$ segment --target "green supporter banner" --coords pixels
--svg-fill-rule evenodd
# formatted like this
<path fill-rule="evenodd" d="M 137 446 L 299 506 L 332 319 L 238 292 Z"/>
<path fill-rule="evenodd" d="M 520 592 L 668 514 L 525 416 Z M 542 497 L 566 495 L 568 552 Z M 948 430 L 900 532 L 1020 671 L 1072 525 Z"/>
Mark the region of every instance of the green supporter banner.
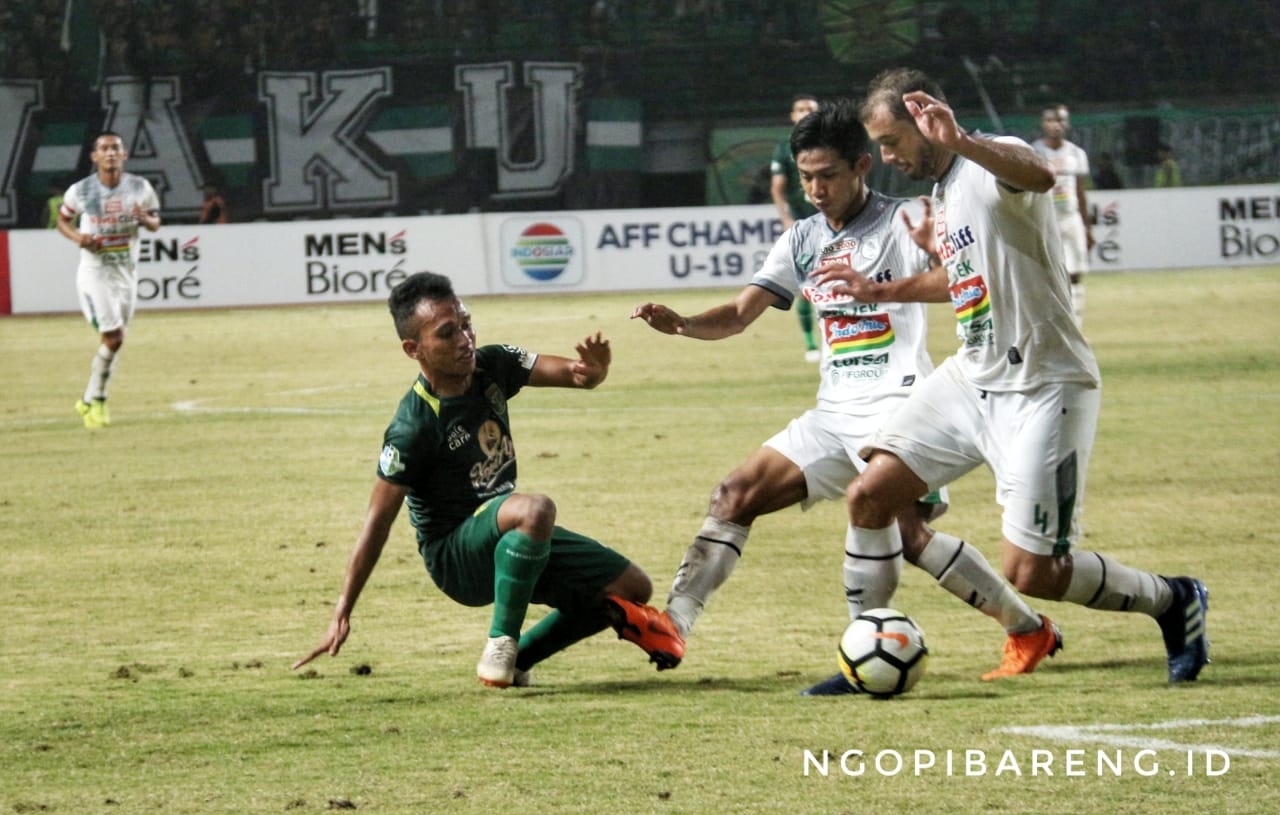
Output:
<path fill-rule="evenodd" d="M 733 205 L 763 203 L 769 202 L 769 165 L 774 148 L 789 136 L 790 127 L 741 127 L 716 129 L 711 132 L 709 145 L 711 158 L 706 175 L 706 203 L 710 205 Z"/>

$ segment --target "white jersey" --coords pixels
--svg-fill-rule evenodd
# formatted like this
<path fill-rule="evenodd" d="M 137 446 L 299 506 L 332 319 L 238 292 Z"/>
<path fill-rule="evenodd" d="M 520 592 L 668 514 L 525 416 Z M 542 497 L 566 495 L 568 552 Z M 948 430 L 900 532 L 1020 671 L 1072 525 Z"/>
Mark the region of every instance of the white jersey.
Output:
<path fill-rule="evenodd" d="M 993 391 L 1029 391 L 1050 382 L 1078 382 L 1095 388 L 1101 381 L 1095 357 L 1074 321 L 1061 245 L 1050 196 L 1009 188 L 983 167 L 956 154 L 950 168 L 934 186 L 933 199 L 937 245 L 946 268 L 961 346 L 956 355 L 966 378 L 978 389 Z M 1001 136 L 996 142 L 1025 145 L 1021 139 Z"/>
<path fill-rule="evenodd" d="M 74 222 L 78 219 L 79 233 L 99 236 L 99 251 L 80 250 L 80 273 L 93 272 L 135 278 L 137 237 L 139 224 L 134 214 L 135 205 L 140 205 L 144 210 L 154 211 L 159 209 L 158 198 L 151 184 L 145 178 L 125 172 L 115 187 L 106 187 L 95 174 L 78 181 L 67 190 L 60 212 Z"/>
<path fill-rule="evenodd" d="M 1055 211 L 1060 220 L 1072 220 L 1082 218 L 1079 210 L 1078 191 L 1081 176 L 1088 178 L 1090 173 L 1087 155 L 1084 150 L 1074 143 L 1064 140 L 1061 146 L 1057 148 L 1050 147 L 1043 139 L 1038 139 L 1031 146 L 1046 159 L 1055 176 L 1055 181 L 1052 193 Z"/>
<path fill-rule="evenodd" d="M 869 277 L 887 280 L 912 276 L 928 269 L 927 255 L 915 245 L 898 215 L 906 201 L 870 191 L 866 205 L 845 228 L 834 232 L 821 212 L 796 222 L 775 244 L 752 282 L 779 297 L 778 307 L 788 309 L 798 295 L 810 300 L 821 325 L 821 381 L 817 397 L 819 408 L 857 414 L 889 395 L 904 396 L 912 385 L 934 369 L 927 352 L 927 309 L 924 303 L 864 303 L 817 288 L 808 281 L 810 273 L 828 262 L 843 261 Z"/>

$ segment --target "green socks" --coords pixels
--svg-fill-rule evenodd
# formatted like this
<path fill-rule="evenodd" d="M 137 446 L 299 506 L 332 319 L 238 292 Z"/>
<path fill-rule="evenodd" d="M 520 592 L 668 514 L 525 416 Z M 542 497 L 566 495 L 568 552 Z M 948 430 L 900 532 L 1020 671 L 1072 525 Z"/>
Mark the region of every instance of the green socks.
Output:
<path fill-rule="evenodd" d="M 806 343 L 806 349 L 810 351 L 817 350 L 814 334 L 814 312 L 812 304 L 802 296 L 796 299 L 796 312 Z"/>
<path fill-rule="evenodd" d="M 602 613 L 583 608 L 575 608 L 570 610 L 554 610 L 520 637 L 518 648 L 517 670 L 526 671 L 543 660 L 608 627 L 607 617 Z"/>
<path fill-rule="evenodd" d="M 534 588 L 549 559 L 551 542 L 536 540 L 515 530 L 505 533 L 499 540 L 494 553 L 495 576 L 494 589 L 494 608 L 489 637 L 509 636 L 518 638 Z"/>

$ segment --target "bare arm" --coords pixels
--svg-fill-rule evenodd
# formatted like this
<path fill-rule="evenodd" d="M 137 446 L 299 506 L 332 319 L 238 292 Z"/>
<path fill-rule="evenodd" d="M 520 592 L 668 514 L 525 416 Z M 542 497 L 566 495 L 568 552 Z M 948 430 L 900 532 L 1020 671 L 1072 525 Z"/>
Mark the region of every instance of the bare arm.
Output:
<path fill-rule="evenodd" d="M 154 232 L 158 230 L 161 224 L 159 212 L 155 210 L 146 210 L 138 203 L 134 208 L 134 214 L 139 224 L 146 228 L 149 231 Z"/>
<path fill-rule="evenodd" d="M 918 129 L 926 140 L 944 147 L 987 169 L 1007 186 L 1020 190 L 1043 192 L 1050 190 L 1054 183 L 1053 173 L 1043 158 L 1028 145 L 997 142 L 990 139 L 976 138 L 960 129 L 949 106 L 926 93 L 918 91 L 903 96 L 907 109 L 913 116 Z"/>
<path fill-rule="evenodd" d="M 811 277 L 817 286 L 829 285 L 832 292 L 853 297 L 861 302 L 946 302 L 950 300 L 947 274 L 937 254 L 931 199 L 923 196 L 918 199 L 922 207 L 920 220 L 913 222 L 906 208 L 900 210 L 900 218 L 912 240 L 928 255 L 929 271 L 901 279 L 878 282 L 845 263 L 828 263 L 815 272 Z"/>
<path fill-rule="evenodd" d="M 829 286 L 833 293 L 851 296 L 863 303 L 885 302 L 950 302 L 947 273 L 944 266 L 933 265 L 928 272 L 901 279 L 877 282 L 844 263 L 833 263 L 825 266 L 811 278 L 817 286 Z"/>
<path fill-rule="evenodd" d="M 794 223 L 786 197 L 787 178 L 785 174 L 772 174 L 770 184 L 770 192 L 771 198 L 777 210 L 784 229 L 789 229 Z"/>
<path fill-rule="evenodd" d="M 364 524 L 349 560 L 341 594 L 338 600 L 328 629 L 322 642 L 307 655 L 293 664 L 292 669 L 297 669 L 325 652 L 335 657 L 350 633 L 350 616 L 357 600 L 376 564 L 407 493 L 405 488 L 378 478 L 374 486 Z"/>
<path fill-rule="evenodd" d="M 538 387 L 594 388 L 606 379 L 611 361 L 611 347 L 598 331 L 595 336 L 586 338 L 575 346 L 579 358 L 575 359 L 560 356 L 539 354 L 530 375 L 529 384 Z"/>
<path fill-rule="evenodd" d="M 95 236 L 89 234 L 81 233 L 74 222 L 60 212 L 58 217 L 57 226 L 58 232 L 82 248 L 96 253 L 98 248 Z"/>
<path fill-rule="evenodd" d="M 760 286 L 748 285 L 742 289 L 733 301 L 719 305 L 693 316 L 685 317 L 662 304 L 646 303 L 636 307 L 631 316 L 632 320 L 640 318 L 660 333 L 680 335 L 702 340 L 717 340 L 739 334 L 777 300 L 776 296 Z"/>

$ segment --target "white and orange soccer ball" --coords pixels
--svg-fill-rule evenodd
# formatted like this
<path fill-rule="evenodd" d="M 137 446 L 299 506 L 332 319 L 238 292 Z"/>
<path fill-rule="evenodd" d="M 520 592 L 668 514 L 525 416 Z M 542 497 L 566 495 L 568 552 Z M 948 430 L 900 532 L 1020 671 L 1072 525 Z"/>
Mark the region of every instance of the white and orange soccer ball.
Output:
<path fill-rule="evenodd" d="M 908 692 L 916 685 L 925 672 L 928 653 L 922 629 L 907 615 L 891 608 L 880 608 L 865 611 L 852 621 L 841 637 L 838 650 L 839 667 L 848 682 L 859 691 L 881 698 L 888 698 Z"/>

